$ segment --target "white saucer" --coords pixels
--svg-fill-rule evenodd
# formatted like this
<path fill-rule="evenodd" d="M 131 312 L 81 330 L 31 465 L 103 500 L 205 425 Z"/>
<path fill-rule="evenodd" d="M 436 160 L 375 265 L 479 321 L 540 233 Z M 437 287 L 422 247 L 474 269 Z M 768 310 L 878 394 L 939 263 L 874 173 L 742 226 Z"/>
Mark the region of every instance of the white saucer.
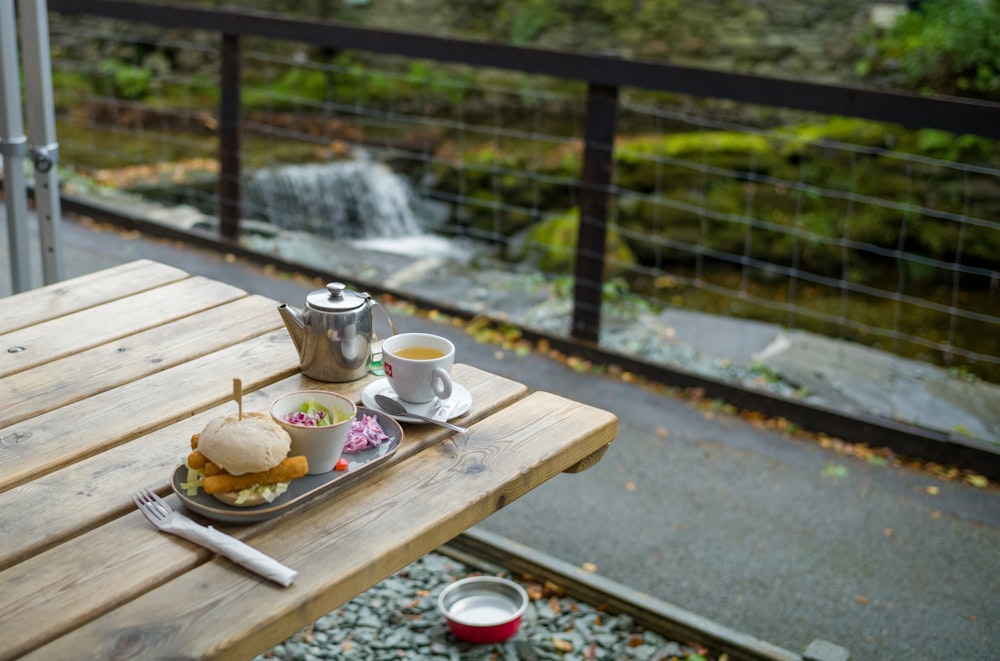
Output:
<path fill-rule="evenodd" d="M 371 383 L 362 390 L 361 398 L 363 405 L 386 414 L 401 422 L 424 423 L 425 421 L 405 415 L 390 414 L 379 407 L 375 400 L 375 395 L 380 394 L 400 402 L 411 412 L 431 418 L 442 404 L 437 398 L 424 404 L 417 404 L 400 400 L 397 394 L 393 391 L 386 378 L 381 378 Z M 452 408 L 448 415 L 448 420 L 462 415 L 470 409 L 471 403 L 471 394 L 464 386 L 453 382 L 452 395 L 447 401 L 452 404 Z"/>

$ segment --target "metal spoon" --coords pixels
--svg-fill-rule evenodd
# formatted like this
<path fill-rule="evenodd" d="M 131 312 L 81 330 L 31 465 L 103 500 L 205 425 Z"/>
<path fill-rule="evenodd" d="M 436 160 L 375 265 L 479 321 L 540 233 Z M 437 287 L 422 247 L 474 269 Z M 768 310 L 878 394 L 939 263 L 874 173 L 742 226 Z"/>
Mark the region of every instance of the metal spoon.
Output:
<path fill-rule="evenodd" d="M 430 423 L 437 424 L 461 433 L 467 432 L 468 428 L 461 426 L 442 420 L 438 420 L 408 411 L 403 404 L 386 396 L 377 393 L 374 398 L 379 407 L 389 414 L 396 415 L 406 416 L 419 419 Z"/>

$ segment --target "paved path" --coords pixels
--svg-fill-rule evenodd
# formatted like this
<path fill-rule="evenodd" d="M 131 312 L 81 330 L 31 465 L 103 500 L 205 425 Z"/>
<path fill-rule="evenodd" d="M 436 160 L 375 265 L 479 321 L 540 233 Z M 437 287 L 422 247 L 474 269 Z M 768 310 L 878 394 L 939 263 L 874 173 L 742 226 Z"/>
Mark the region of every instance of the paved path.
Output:
<path fill-rule="evenodd" d="M 816 637 L 848 647 L 854 659 L 994 659 L 1000 644 L 1000 493 L 922 476 L 911 471 L 881 467 L 834 453 L 810 442 L 759 428 L 738 417 L 706 410 L 656 391 L 602 377 L 579 374 L 558 361 L 539 355 L 518 356 L 421 317 L 396 317 L 396 324 L 406 330 L 432 329 L 455 339 L 461 360 L 508 376 L 534 388 L 555 391 L 613 411 L 620 417 L 620 435 L 600 464 L 581 474 L 560 476 L 489 518 L 482 527 L 574 564 L 592 563 L 599 574 L 792 651 L 802 651 Z M 145 256 L 298 305 L 317 284 L 271 274 L 245 263 L 173 244 L 65 223 L 67 276 L 73 276 Z M 10 288 L 0 273 L 0 294 Z"/>

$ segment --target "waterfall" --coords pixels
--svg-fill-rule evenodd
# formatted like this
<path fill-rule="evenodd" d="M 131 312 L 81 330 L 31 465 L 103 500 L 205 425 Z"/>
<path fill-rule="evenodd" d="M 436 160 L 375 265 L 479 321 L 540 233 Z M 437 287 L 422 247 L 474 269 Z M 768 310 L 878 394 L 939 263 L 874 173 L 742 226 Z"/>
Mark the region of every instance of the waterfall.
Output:
<path fill-rule="evenodd" d="M 256 172 L 244 185 L 244 198 L 248 215 L 263 219 L 284 229 L 300 231 L 336 239 L 409 236 L 422 233 L 422 228 L 412 209 L 413 193 L 406 181 L 384 165 L 368 159 L 319 164 L 290 165 Z"/>

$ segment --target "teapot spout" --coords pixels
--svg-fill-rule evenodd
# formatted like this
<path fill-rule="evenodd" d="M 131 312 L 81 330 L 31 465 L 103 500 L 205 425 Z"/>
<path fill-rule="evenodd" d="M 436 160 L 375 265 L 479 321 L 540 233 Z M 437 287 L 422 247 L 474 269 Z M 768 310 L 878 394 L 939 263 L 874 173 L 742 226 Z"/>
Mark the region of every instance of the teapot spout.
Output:
<path fill-rule="evenodd" d="M 292 339 L 298 353 L 301 357 L 304 344 L 305 344 L 306 326 L 302 311 L 286 304 L 282 304 L 278 306 L 278 310 Z"/>

